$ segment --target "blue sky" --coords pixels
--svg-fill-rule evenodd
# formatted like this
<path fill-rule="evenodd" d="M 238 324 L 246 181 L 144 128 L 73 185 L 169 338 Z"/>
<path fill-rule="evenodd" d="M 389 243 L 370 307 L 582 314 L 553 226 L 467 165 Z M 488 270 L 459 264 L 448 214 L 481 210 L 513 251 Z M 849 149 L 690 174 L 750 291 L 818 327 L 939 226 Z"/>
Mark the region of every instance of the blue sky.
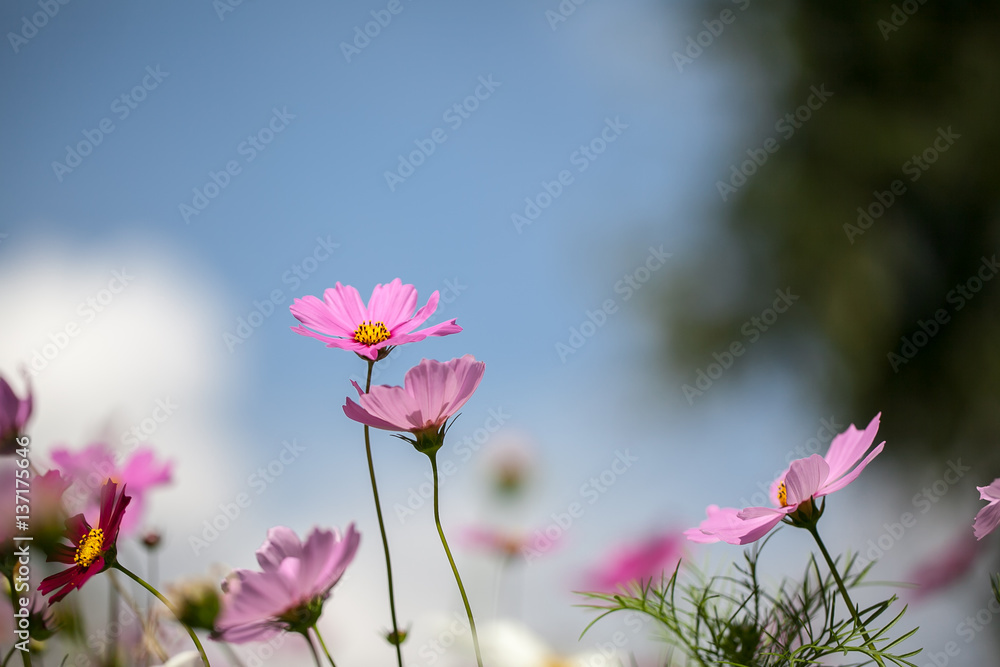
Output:
<path fill-rule="evenodd" d="M 466 331 L 397 350 L 377 382 L 400 383 L 404 370 L 424 356 L 445 359 L 468 353 L 488 362 L 485 380 L 454 431 L 458 439 L 474 433 L 494 408 L 511 415 L 495 439 L 528 439 L 538 450 L 545 481 L 517 521 L 541 526 L 579 495 L 579 487 L 628 447 L 641 463 L 574 528 L 568 549 L 534 571 L 539 594 L 527 617 L 561 647 L 571 646 L 584 616 L 569 607 L 573 576 L 617 541 L 698 519 L 706 502 L 734 503 L 753 490 L 744 476 L 769 480 L 777 457 L 815 433 L 824 410 L 802 404 L 795 386 L 763 369 L 752 381 L 721 383 L 693 410 L 682 400 L 681 379 L 651 372 L 659 333 L 649 316 L 653 287 L 626 295 L 620 282 L 656 264 L 648 286 L 668 279 L 672 262 L 696 261 L 707 223 L 719 203 L 714 185 L 758 113 L 738 112 L 749 91 L 719 53 L 708 52 L 678 73 L 671 55 L 702 27 L 699 8 L 669 8 L 643 0 L 584 3 L 554 27 L 545 15 L 559 3 L 270 3 L 248 0 L 221 14 L 211 2 L 66 4 L 27 40 L 1 46 L 0 73 L 7 93 L 0 104 L 1 266 L 7 311 L 26 314 L 5 336 L 0 369 L 11 376 L 115 269 L 132 270 L 138 287 L 118 300 L 110 314 L 37 380 L 39 433 L 51 441 L 77 442 L 145 415 L 153 398 L 174 392 L 184 413 L 151 439 L 200 481 L 179 481 L 151 515 L 161 524 L 192 531 L 290 437 L 307 444 L 307 465 L 292 466 L 225 540 L 197 558 L 179 543 L 164 576 L 207 566 L 210 559 L 248 567 L 268 525 L 361 524 L 369 556 L 357 580 L 379 581 L 377 541 L 357 429 L 339 411 L 360 360 L 290 332 L 290 299 L 346 282 L 363 293 L 395 277 L 450 298 L 433 320 L 456 317 Z M 375 444 L 385 503 L 391 507 L 423 480 L 425 460 L 384 436 Z M 455 524 L 481 519 L 481 471 L 460 465 L 451 508 Z M 86 397 L 90 412 L 55 414 L 53 404 L 73 409 L 68 390 L 117 369 L 153 386 L 125 385 Z M 421 558 L 438 558 L 426 518 L 396 535 L 398 555 L 419 538 Z M 40 5 L 17 1 L 0 7 L 3 33 L 20 32 Z M 602 325 L 571 355 L 557 349 L 611 300 Z M 129 327 L 145 320 L 142 339 L 98 345 L 119 319 Z M 380 17 L 386 25 L 347 61 L 344 45 Z M 546 192 L 554 197 L 529 225 L 511 221 Z M 240 318 L 263 320 L 245 341 L 232 343 Z M 385 624 L 379 599 L 358 627 Z M 424 612 L 412 596 L 403 605 L 410 618 Z M 365 598 L 363 587 L 345 583 L 349 600 Z M 400 576 L 420 577 L 419 566 L 403 563 Z M 67 145 L 88 154 L 67 163 Z M 169 512 L 180 501 L 195 518 Z M 400 158 L 421 164 L 399 173 Z M 659 250 L 670 258 L 646 264 Z"/>

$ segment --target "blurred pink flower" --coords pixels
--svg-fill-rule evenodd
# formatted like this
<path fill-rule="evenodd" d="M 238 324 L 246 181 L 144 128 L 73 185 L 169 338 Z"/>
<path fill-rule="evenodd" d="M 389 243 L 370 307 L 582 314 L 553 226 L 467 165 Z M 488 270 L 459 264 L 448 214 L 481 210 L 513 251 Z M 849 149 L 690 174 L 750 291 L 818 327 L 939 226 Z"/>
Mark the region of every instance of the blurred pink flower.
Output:
<path fill-rule="evenodd" d="M 989 503 L 977 513 L 974 522 L 974 535 L 978 541 L 992 532 L 1000 522 L 1000 478 L 993 481 L 990 485 L 977 488 L 981 495 L 981 500 L 985 500 Z"/>
<path fill-rule="evenodd" d="M 517 531 L 505 531 L 500 529 L 484 526 L 466 527 L 460 535 L 460 540 L 467 548 L 484 550 L 505 558 L 525 553 L 529 550 L 542 551 L 539 547 L 541 543 L 537 535 L 534 541 L 528 534 Z M 545 550 L 551 548 L 552 544 L 548 543 Z"/>
<path fill-rule="evenodd" d="M 601 592 L 614 593 L 621 587 L 633 581 L 643 581 L 652 579 L 654 584 L 658 584 L 661 575 L 671 576 L 684 554 L 683 550 L 684 534 L 676 531 L 655 534 L 638 543 L 622 545 L 613 552 L 595 569 L 588 576 L 588 588 Z"/>
<path fill-rule="evenodd" d="M 860 473 L 884 448 L 884 441 L 869 452 L 879 427 L 880 412 L 872 420 L 863 432 L 851 424 L 846 431 L 834 437 L 826 457 L 815 454 L 807 458 L 793 461 L 786 472 L 771 485 L 771 494 L 776 507 L 752 507 L 741 510 L 710 505 L 707 510 L 707 518 L 697 527 L 684 532 L 691 541 L 702 543 L 722 541 L 732 544 L 747 544 L 758 540 L 783 520 L 800 511 L 811 512 L 813 508 L 811 501 L 839 490 L 854 481 Z"/>
<path fill-rule="evenodd" d="M 267 539 L 256 555 L 262 572 L 240 569 L 232 573 L 223 584 L 222 609 L 216 622 L 215 639 L 232 643 L 264 641 L 284 631 L 303 632 L 314 626 L 321 614 L 323 603 L 356 554 L 360 538 L 353 523 L 348 526 L 343 539 L 336 530 L 314 529 L 303 544 L 291 529 L 281 526 L 269 529 Z"/>
<path fill-rule="evenodd" d="M 912 599 L 917 600 L 954 584 L 969 572 L 981 550 L 981 544 L 969 536 L 966 531 L 958 535 L 943 549 L 921 563 L 905 579 L 917 585 L 910 595 Z"/>
<path fill-rule="evenodd" d="M 422 451 L 429 447 L 440 446 L 446 421 L 464 405 L 476 390 L 484 374 L 485 364 L 475 360 L 471 354 L 445 362 L 425 359 L 405 373 L 404 387 L 379 385 L 364 393 L 358 384 L 353 383 L 359 394 L 359 404 L 348 398 L 343 408 L 346 415 L 351 419 L 381 430 L 410 432 L 417 438 L 410 441 Z"/>
<path fill-rule="evenodd" d="M 388 353 L 388 348 L 401 344 L 420 341 L 429 336 L 443 336 L 463 331 L 453 319 L 416 331 L 436 310 L 439 299 L 438 291 L 433 292 L 425 305 L 414 313 L 418 297 L 415 287 L 409 284 L 404 285 L 398 277 L 386 285 L 377 284 L 366 307 L 356 288 L 339 283 L 324 292 L 324 301 L 310 295 L 295 299 L 289 311 L 304 325 L 291 328 L 297 333 L 324 341 L 328 347 L 348 350 L 374 361 Z"/>
<path fill-rule="evenodd" d="M 109 478 L 116 482 L 127 485 L 133 498 L 132 507 L 122 523 L 121 531 L 125 535 L 130 535 L 137 529 L 143 519 L 144 499 L 146 492 L 154 487 L 171 482 L 172 464 L 168 462 L 156 462 L 153 448 L 144 447 L 138 449 L 126 460 L 122 461 L 120 456 L 104 443 L 94 443 L 77 453 L 65 448 L 56 449 L 52 453 L 53 462 L 74 485 L 70 493 L 66 494 L 67 500 L 75 503 L 84 513 L 93 515 L 98 506 L 100 486 Z"/>
<path fill-rule="evenodd" d="M 12 455 L 17 447 L 17 438 L 23 434 L 25 426 L 32 413 L 33 405 L 33 394 L 26 374 L 26 394 L 24 399 L 19 399 L 5 378 L 0 375 L 0 455 Z"/>

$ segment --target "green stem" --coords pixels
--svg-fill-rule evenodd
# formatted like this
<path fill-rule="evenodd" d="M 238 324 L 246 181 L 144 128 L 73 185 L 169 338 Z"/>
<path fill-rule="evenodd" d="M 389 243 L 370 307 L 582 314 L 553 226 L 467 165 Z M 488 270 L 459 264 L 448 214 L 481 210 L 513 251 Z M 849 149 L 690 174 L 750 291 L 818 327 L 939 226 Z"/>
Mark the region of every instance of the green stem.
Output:
<path fill-rule="evenodd" d="M 0 664 L 0 667 L 6 667 L 16 648 L 15 646 L 12 646 L 10 650 L 4 659 L 2 664 Z"/>
<path fill-rule="evenodd" d="M 466 592 L 443 530 L 440 518 L 439 507 L 439 482 L 436 458 L 436 450 L 427 453 L 431 463 L 433 479 L 433 505 L 435 522 L 439 536 L 453 572 L 462 598 L 469 621 L 477 660 L 478 667 L 483 667 L 483 663 L 474 618 Z"/>
<path fill-rule="evenodd" d="M 325 643 L 319 630 L 318 625 L 317 625 L 312 628 L 331 666 L 332 667 L 336 667 L 336 666 Z"/>
<path fill-rule="evenodd" d="M 301 632 L 301 635 L 307 643 L 314 658 L 317 667 L 323 667 L 318 653 L 311 639 L 306 632 Z"/>
<path fill-rule="evenodd" d="M 819 535 L 815 525 L 812 525 L 807 528 L 814 538 L 836 582 L 841 595 L 851 614 L 857 628 L 860 632 L 867 646 L 875 655 L 871 656 L 879 666 L 884 667 L 884 664 L 877 652 L 877 650 L 860 618 L 858 611 L 851 599 L 845 585 L 831 556 L 825 546 Z"/>
<path fill-rule="evenodd" d="M 115 586 L 109 586 L 110 597 L 109 604 L 109 627 L 118 620 L 119 610 L 119 598 Z M 117 633 L 112 635 L 107 647 L 107 660 L 109 665 L 116 665 L 118 653 Z M 109 577 L 114 578 L 114 573 L 109 571 Z"/>
<path fill-rule="evenodd" d="M 364 428 L 364 435 L 367 459 L 373 495 L 385 556 L 388 585 L 388 590 L 390 609 L 393 631 L 393 644 L 395 645 L 399 667 L 403 667 L 403 661 L 401 651 L 402 636 L 399 631 L 395 607 L 394 592 L 390 554 L 376 480 L 370 441 L 370 427 L 366 424 Z M 368 360 L 367 376 L 365 390 L 366 394 L 370 389 L 374 361 Z"/>
<path fill-rule="evenodd" d="M 112 566 L 117 569 L 140 585 L 160 600 L 170 611 L 186 630 L 196 647 L 206 667 L 210 667 L 210 663 L 203 647 L 200 641 L 192 628 L 180 621 L 179 613 L 173 605 L 157 590 L 142 579 L 117 562 Z"/>

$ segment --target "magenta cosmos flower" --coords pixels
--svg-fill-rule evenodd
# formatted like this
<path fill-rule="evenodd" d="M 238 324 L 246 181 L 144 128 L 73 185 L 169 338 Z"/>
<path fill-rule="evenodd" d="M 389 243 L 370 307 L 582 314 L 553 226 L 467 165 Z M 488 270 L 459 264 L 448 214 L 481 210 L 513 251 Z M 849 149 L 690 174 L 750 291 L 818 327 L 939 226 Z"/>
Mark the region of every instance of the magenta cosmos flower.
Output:
<path fill-rule="evenodd" d="M 1000 522 L 1000 478 L 996 478 L 990 485 L 977 488 L 981 495 L 981 500 L 985 500 L 989 503 L 977 513 L 974 522 L 974 534 L 978 541 L 992 532 Z"/>
<path fill-rule="evenodd" d="M 385 356 L 392 346 L 419 341 L 429 336 L 443 336 L 463 331 L 453 319 L 416 331 L 436 310 L 439 299 L 438 291 L 433 292 L 425 305 L 414 313 L 418 297 L 415 287 L 409 284 L 404 285 L 398 277 L 386 285 L 377 284 L 366 307 L 355 287 L 338 284 L 325 291 L 323 301 L 311 295 L 295 299 L 289 311 L 305 326 L 291 327 L 294 332 L 324 341 L 328 347 L 349 350 L 373 361 Z"/>
<path fill-rule="evenodd" d="M 669 576 L 678 565 L 683 555 L 684 534 L 678 532 L 667 532 L 653 535 L 636 544 L 629 544 L 621 546 L 588 575 L 589 587 L 600 592 L 614 593 L 622 586 L 634 581 L 658 580 L 665 571 Z"/>
<path fill-rule="evenodd" d="M 216 622 L 216 631 L 212 638 L 232 643 L 264 641 L 284 631 L 295 631 L 303 634 L 318 621 L 324 602 L 356 554 L 360 538 L 352 522 L 343 537 L 335 530 L 314 529 L 303 544 L 291 529 L 281 526 L 270 529 L 266 541 L 255 554 L 262 571 L 236 570 L 223 584 L 222 609 Z"/>
<path fill-rule="evenodd" d="M 121 494 L 117 495 L 117 484 L 109 479 L 102 488 L 98 527 L 94 528 L 88 523 L 83 514 L 78 514 L 66 520 L 66 536 L 71 541 L 71 545 L 59 544 L 48 558 L 47 562 L 62 562 L 73 567 L 48 577 L 41 582 L 38 589 L 44 596 L 56 591 L 50 601 L 59 601 L 72 590 L 81 588 L 92 577 L 106 570 L 114 564 L 117 554 L 116 542 L 123 516 L 131 498 L 125 495 L 123 486 Z"/>
<path fill-rule="evenodd" d="M 404 387 L 381 385 L 373 387 L 365 394 L 358 384 L 353 383 L 359 394 L 359 403 L 347 398 L 343 410 L 349 418 L 375 428 L 390 431 L 405 431 L 413 434 L 416 440 L 409 440 L 421 451 L 436 450 L 442 442 L 447 420 L 465 404 L 476 390 L 484 374 L 485 364 L 475 360 L 471 354 L 445 362 L 425 359 L 405 373 Z"/>
<path fill-rule="evenodd" d="M 131 535 L 139 526 L 143 518 L 146 493 L 154 487 L 170 483 L 172 475 L 172 465 L 168 462 L 157 462 L 153 449 L 146 447 L 139 448 L 126 460 L 104 443 L 94 443 L 77 453 L 65 448 L 56 449 L 52 453 L 53 462 L 74 485 L 65 496 L 71 507 L 91 514 L 98 509 L 98 496 L 95 492 L 103 480 L 108 478 L 129 487 L 133 499 L 131 510 L 122 523 L 121 529 L 124 535 Z"/>
<path fill-rule="evenodd" d="M 25 426 L 32 413 L 33 405 L 33 397 L 29 383 L 26 388 L 26 396 L 22 399 L 18 398 L 9 384 L 4 378 L 0 376 L 0 454 L 8 455 L 13 454 L 17 446 L 17 439 L 23 434 Z"/>
<path fill-rule="evenodd" d="M 747 544 L 758 540 L 783 520 L 790 522 L 810 521 L 818 518 L 813 500 L 825 496 L 850 484 L 860 473 L 884 448 L 884 441 L 871 450 L 879 425 L 880 412 L 872 420 L 863 432 L 851 424 L 846 431 L 834 437 L 826 457 L 815 454 L 807 458 L 793 461 L 786 472 L 771 485 L 771 495 L 776 507 L 752 507 L 741 510 L 708 506 L 706 519 L 697 527 L 685 531 L 685 535 L 694 542 L 706 543 L 722 541 L 732 544 Z"/>

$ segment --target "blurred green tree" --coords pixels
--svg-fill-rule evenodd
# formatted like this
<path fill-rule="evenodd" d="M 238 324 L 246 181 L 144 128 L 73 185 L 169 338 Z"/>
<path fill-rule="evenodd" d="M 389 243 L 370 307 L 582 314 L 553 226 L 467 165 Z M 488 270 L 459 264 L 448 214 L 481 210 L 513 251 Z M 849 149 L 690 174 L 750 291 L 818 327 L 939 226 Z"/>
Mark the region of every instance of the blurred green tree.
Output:
<path fill-rule="evenodd" d="M 1000 164 L 1000 2 L 871 2 L 842 0 L 747 6 L 744 12 L 731 2 L 696 10 L 710 20 L 729 7 L 738 19 L 716 38 L 710 57 L 737 63 L 764 107 L 744 144 L 731 150 L 735 165 L 720 167 L 714 207 L 720 223 L 706 234 L 704 251 L 672 275 L 661 296 L 665 360 L 693 385 L 695 373 L 737 340 L 749 346 L 727 374 L 749 369 L 762 360 L 781 363 L 826 405 L 833 405 L 845 419 L 864 422 L 878 409 L 885 413 L 883 437 L 908 444 L 885 450 L 899 462 L 957 452 L 974 456 L 975 482 L 985 485 L 1000 470 L 1000 344 L 1000 188 L 996 187 Z M 775 290 L 786 287 L 801 298 L 751 347 L 746 325 L 774 300 Z M 823 87 L 833 95 L 821 103 L 814 93 Z M 767 138 L 774 137 L 778 149 L 767 153 Z"/>

